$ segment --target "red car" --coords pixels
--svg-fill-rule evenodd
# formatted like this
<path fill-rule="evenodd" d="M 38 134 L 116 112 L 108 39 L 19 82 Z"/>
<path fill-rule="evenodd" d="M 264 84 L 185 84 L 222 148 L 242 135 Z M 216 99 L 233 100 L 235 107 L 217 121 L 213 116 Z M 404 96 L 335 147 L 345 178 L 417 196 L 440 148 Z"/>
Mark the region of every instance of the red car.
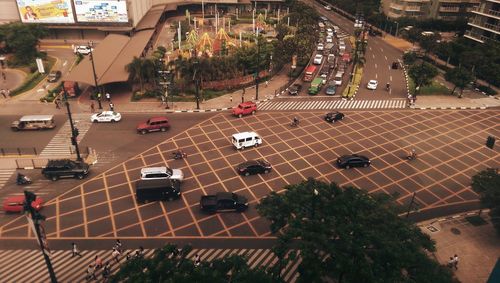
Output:
<path fill-rule="evenodd" d="M 241 103 L 236 107 L 232 109 L 232 114 L 241 118 L 244 115 L 255 114 L 255 113 L 257 110 L 257 106 L 254 102 L 248 101 L 247 102 Z"/>
<path fill-rule="evenodd" d="M 170 125 L 167 118 L 162 116 L 160 117 L 153 117 L 149 119 L 145 122 L 138 125 L 137 128 L 137 132 L 143 134 L 147 134 L 145 133 L 156 131 L 160 131 L 164 132 L 171 127 L 170 126 Z"/>
<path fill-rule="evenodd" d="M 3 208 L 5 212 L 22 212 L 23 210 L 23 205 L 25 200 L 25 196 L 23 195 L 20 195 L 16 196 L 11 196 L 6 198 L 3 203 Z M 38 195 L 31 205 L 37 211 L 41 210 L 43 206 L 43 201 Z"/>

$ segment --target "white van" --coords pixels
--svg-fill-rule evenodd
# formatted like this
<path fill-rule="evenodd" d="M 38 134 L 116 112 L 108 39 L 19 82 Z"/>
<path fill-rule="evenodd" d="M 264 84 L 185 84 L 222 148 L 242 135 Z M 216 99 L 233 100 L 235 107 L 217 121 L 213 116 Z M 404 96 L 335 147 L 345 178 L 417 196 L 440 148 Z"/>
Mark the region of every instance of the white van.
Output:
<path fill-rule="evenodd" d="M 232 137 L 232 142 L 236 149 L 242 149 L 246 147 L 250 147 L 253 146 L 257 147 L 258 145 L 262 144 L 262 139 L 257 133 L 253 132 L 240 132 L 242 133 L 233 134 Z"/>
<path fill-rule="evenodd" d="M 343 73 L 339 72 L 337 72 L 337 74 L 335 76 L 334 81 L 335 85 L 339 86 L 342 85 L 342 81 Z"/>

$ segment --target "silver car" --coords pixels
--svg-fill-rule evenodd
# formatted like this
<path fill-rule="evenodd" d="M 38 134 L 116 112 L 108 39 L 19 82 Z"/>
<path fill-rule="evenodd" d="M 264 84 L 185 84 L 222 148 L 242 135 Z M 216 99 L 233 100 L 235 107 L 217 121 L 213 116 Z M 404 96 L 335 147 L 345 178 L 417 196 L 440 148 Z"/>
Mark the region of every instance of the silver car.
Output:
<path fill-rule="evenodd" d="M 141 171 L 141 180 L 146 180 L 165 179 L 178 180 L 176 181 L 182 182 L 184 178 L 184 175 L 181 169 L 171 169 L 167 167 L 150 167 L 148 168 L 142 168 Z"/>

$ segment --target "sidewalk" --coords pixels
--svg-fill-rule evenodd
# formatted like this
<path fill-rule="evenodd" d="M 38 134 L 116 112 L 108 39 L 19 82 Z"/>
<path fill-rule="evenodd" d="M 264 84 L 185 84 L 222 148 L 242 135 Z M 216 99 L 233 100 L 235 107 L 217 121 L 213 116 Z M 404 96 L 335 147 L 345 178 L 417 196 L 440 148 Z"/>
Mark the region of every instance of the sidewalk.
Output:
<path fill-rule="evenodd" d="M 485 211 L 481 216 L 487 223 L 480 226 L 474 226 L 463 217 L 450 217 L 450 219 L 443 221 L 431 220 L 419 224 L 423 232 L 429 234 L 436 243 L 437 252 L 434 255 L 439 263 L 446 265 L 451 256 L 458 255 L 459 259 L 458 270 L 453 269 L 456 276 L 461 282 L 474 283 L 483 283 L 487 281 L 490 274 L 500 255 L 500 241 L 498 236 L 492 225 L 489 221 L 489 217 Z"/>

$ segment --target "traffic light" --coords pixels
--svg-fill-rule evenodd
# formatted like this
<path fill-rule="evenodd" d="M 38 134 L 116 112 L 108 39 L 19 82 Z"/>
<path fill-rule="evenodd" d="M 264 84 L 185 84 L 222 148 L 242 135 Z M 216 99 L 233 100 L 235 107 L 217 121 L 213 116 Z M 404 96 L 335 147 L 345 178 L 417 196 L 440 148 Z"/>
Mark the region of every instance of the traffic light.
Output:
<path fill-rule="evenodd" d="M 493 149 L 495 142 L 495 138 L 492 136 L 488 136 L 486 141 L 486 145 L 488 148 Z"/>
<path fill-rule="evenodd" d="M 73 130 L 73 137 L 77 137 L 79 134 L 79 129 L 75 127 Z"/>
<path fill-rule="evenodd" d="M 77 144 L 77 138 L 72 136 L 71 139 L 71 144 L 76 146 Z"/>

